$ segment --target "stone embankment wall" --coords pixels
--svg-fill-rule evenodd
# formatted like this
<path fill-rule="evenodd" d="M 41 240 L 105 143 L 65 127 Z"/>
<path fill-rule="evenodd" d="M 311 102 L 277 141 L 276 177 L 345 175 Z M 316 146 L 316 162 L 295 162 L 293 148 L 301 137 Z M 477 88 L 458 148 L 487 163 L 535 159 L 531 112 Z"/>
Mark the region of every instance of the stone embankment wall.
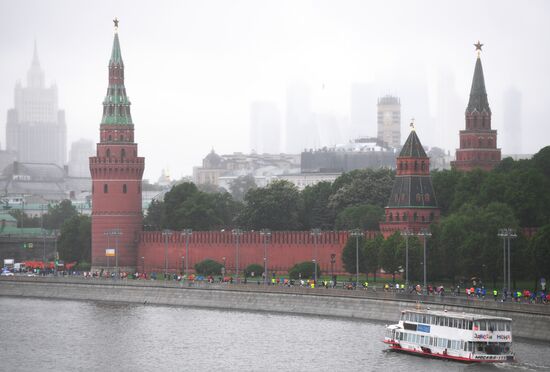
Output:
<path fill-rule="evenodd" d="M 350 291 L 321 288 L 317 289 L 272 287 L 267 288 L 255 285 L 230 286 L 213 284 L 184 287 L 179 284 L 148 281 L 113 282 L 98 280 L 73 280 L 33 278 L 4 279 L 0 280 L 0 296 L 45 298 L 53 299 L 104 301 L 130 303 L 256 311 L 338 317 L 379 321 L 388 323 L 397 321 L 401 310 L 416 307 L 420 297 L 380 292 Z M 423 302 L 422 306 L 428 306 L 432 309 L 486 314 L 513 318 L 513 336 L 550 342 L 550 305 L 542 305 L 503 303 L 488 299 L 484 301 L 467 301 L 462 298 L 442 298 L 434 297 Z"/>

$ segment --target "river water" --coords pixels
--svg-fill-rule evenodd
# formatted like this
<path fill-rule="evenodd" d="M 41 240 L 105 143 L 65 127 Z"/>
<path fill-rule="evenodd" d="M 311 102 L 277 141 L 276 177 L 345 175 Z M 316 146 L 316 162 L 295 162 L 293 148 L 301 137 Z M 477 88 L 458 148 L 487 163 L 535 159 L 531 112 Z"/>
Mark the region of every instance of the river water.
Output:
<path fill-rule="evenodd" d="M 468 365 L 387 352 L 383 343 L 384 325 L 379 323 L 318 317 L 310 317 L 252 312 L 227 311 L 157 306 L 12 298 L 0 297 L 0 371 L 153 371 L 386 371 L 475 371 L 550 370 L 550 345 L 516 340 L 514 346 L 519 362 L 512 365 Z"/>

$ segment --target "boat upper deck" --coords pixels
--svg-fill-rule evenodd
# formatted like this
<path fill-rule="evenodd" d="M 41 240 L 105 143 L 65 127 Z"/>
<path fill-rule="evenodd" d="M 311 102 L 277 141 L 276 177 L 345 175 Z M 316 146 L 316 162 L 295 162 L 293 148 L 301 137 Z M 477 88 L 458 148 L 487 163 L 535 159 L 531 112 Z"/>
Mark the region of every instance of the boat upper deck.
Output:
<path fill-rule="evenodd" d="M 512 318 L 493 316 L 480 314 L 476 314 L 460 312 L 453 312 L 436 310 L 424 309 L 408 309 L 402 310 L 402 314 L 405 313 L 411 313 L 436 316 L 452 318 L 461 319 L 472 321 L 481 320 L 493 320 L 506 321 L 511 322 Z"/>

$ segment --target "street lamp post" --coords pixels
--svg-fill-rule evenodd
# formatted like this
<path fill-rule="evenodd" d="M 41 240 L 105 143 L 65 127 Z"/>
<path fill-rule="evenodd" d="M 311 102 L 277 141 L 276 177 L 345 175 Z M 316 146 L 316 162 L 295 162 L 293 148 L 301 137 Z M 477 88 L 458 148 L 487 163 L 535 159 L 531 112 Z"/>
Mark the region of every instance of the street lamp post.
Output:
<path fill-rule="evenodd" d="M 222 257 L 223 264 L 222 271 L 222 279 L 223 281 L 223 276 L 225 276 L 226 272 L 226 257 Z"/>
<path fill-rule="evenodd" d="M 516 238 L 517 234 L 515 233 L 514 229 L 510 228 L 503 228 L 499 230 L 498 236 L 503 238 L 504 244 L 504 258 L 503 256 L 504 263 L 503 268 L 504 266 L 504 276 L 506 281 L 506 239 L 507 241 L 507 249 L 508 247 L 507 256 L 507 290 L 510 291 L 511 285 L 511 261 L 510 244 L 510 240 Z"/>
<path fill-rule="evenodd" d="M 188 271 L 189 257 L 189 240 L 192 235 L 192 229 L 184 229 L 181 233 L 182 236 L 183 234 L 186 238 L 186 242 L 185 257 L 187 257 L 187 261 L 185 261 L 185 267 L 181 269 L 185 270 L 184 271 L 184 275 L 187 275 Z"/>
<path fill-rule="evenodd" d="M 408 276 L 409 270 L 409 236 L 413 236 L 415 234 L 407 229 L 403 231 L 402 230 L 400 235 L 405 236 L 406 246 L 406 253 L 405 257 L 406 261 L 406 269 L 405 267 L 406 280 L 405 280 L 407 289 L 409 286 L 409 274 Z"/>
<path fill-rule="evenodd" d="M 333 280 L 333 284 L 335 282 L 334 277 L 334 266 L 336 261 L 335 259 L 336 255 L 335 253 L 331 253 L 330 257 L 331 269 L 331 275 Z"/>
<path fill-rule="evenodd" d="M 145 257 L 143 256 L 141 257 L 142 263 L 142 273 L 145 277 L 145 271 L 144 267 L 145 263 L 144 265 Z"/>
<path fill-rule="evenodd" d="M 182 261 L 182 272 L 184 276 L 185 274 L 185 256 L 183 256 L 181 257 Z"/>
<path fill-rule="evenodd" d="M 356 283 L 355 287 L 358 288 L 359 282 L 359 247 L 358 242 L 360 237 L 364 236 L 364 232 L 358 229 L 355 229 L 351 231 L 351 237 L 355 237 L 356 243 Z"/>
<path fill-rule="evenodd" d="M 260 231 L 260 235 L 263 236 L 264 250 L 264 285 L 268 285 L 268 274 L 267 269 L 268 271 L 267 251 L 267 241 L 271 236 L 271 232 L 269 229 L 265 228 Z"/>
<path fill-rule="evenodd" d="M 172 235 L 172 231 L 168 229 L 164 229 L 162 233 L 162 236 L 164 236 L 164 241 L 165 245 L 164 254 L 164 279 L 165 281 L 168 273 L 168 240 Z"/>
<path fill-rule="evenodd" d="M 423 273 L 424 285 L 423 283 L 424 289 L 424 293 L 427 294 L 427 271 L 426 250 L 426 246 L 427 238 L 433 235 L 426 229 L 422 229 L 418 234 L 418 236 L 423 236 Z"/>
<path fill-rule="evenodd" d="M 232 230 L 232 234 L 235 236 L 236 240 L 236 279 L 235 277 L 236 283 L 239 283 L 239 248 L 240 236 L 244 235 L 243 234 L 243 232 L 241 229 L 237 228 Z"/>
<path fill-rule="evenodd" d="M 314 238 L 314 256 L 313 260 L 314 264 L 314 280 L 315 286 L 317 283 L 317 246 L 318 238 L 322 233 L 320 228 L 314 228 L 311 230 L 311 234 Z"/>
<path fill-rule="evenodd" d="M 119 276 L 118 259 L 118 237 L 122 235 L 122 231 L 118 228 L 117 228 L 106 231 L 104 234 L 108 236 L 108 243 L 109 241 L 109 236 L 114 236 L 115 238 L 115 271 L 116 275 L 115 276 L 115 280 L 117 280 Z"/>
<path fill-rule="evenodd" d="M 105 231 L 104 234 L 106 237 L 107 235 L 107 249 L 110 249 L 110 236 L 109 231 Z M 109 256 L 106 251 L 105 255 L 106 255 L 107 263 L 107 267 L 109 270 L 110 264 L 110 256 Z"/>

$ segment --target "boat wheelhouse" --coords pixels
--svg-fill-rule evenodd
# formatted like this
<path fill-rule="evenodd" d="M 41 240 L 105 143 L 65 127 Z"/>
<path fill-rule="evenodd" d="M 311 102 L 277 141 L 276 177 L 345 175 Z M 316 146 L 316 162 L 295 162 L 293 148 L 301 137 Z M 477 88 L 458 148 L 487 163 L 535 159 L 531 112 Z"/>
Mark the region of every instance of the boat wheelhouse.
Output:
<path fill-rule="evenodd" d="M 387 326 L 384 342 L 389 345 L 390 349 L 430 357 L 448 359 L 466 362 L 505 362 L 514 360 L 514 354 L 512 350 L 512 319 L 508 318 L 455 312 L 423 310 L 405 310 L 401 312 L 401 318 L 397 324 Z"/>

